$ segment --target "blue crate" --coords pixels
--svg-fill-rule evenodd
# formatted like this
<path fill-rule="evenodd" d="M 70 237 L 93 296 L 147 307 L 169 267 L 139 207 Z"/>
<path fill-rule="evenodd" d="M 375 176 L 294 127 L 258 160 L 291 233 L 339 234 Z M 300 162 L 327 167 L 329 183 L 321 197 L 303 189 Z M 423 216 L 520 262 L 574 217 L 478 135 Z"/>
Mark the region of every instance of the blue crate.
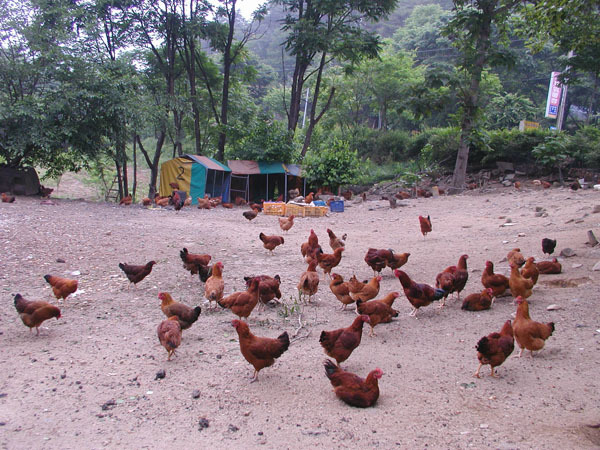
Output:
<path fill-rule="evenodd" d="M 344 201 L 340 200 L 338 201 L 331 201 L 330 204 L 330 211 L 333 212 L 344 212 Z"/>

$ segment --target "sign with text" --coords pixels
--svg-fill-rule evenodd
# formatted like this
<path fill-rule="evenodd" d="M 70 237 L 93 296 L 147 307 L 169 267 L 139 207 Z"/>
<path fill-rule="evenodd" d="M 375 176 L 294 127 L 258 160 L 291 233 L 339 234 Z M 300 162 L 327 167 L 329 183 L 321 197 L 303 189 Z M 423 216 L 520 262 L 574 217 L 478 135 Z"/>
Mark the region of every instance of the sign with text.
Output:
<path fill-rule="evenodd" d="M 552 72 L 549 86 L 546 109 L 545 117 L 550 118 L 557 118 L 561 97 L 562 87 L 557 79 L 561 72 Z"/>

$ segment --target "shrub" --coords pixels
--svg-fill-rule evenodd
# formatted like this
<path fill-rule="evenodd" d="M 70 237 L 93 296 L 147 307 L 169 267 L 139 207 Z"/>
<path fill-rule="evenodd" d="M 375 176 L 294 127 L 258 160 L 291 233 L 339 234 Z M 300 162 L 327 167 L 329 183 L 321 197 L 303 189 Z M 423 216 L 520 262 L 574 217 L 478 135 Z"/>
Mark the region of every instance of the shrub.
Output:
<path fill-rule="evenodd" d="M 331 145 L 316 152 L 311 150 L 306 156 L 303 162 L 303 169 L 308 182 L 312 185 L 317 186 L 328 186 L 335 192 L 340 185 L 355 183 L 360 171 L 360 162 L 356 150 L 350 150 L 349 144 L 345 141 L 334 139 Z"/>

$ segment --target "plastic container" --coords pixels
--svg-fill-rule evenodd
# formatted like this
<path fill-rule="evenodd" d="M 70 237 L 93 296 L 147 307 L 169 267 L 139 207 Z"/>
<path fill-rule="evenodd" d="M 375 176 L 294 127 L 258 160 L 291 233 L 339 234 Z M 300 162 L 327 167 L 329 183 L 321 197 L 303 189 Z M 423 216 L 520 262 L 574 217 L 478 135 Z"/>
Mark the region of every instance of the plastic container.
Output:
<path fill-rule="evenodd" d="M 333 212 L 344 212 L 344 201 L 340 200 L 336 201 L 331 201 L 330 204 L 330 211 Z"/>
<path fill-rule="evenodd" d="M 263 208 L 264 214 L 270 215 L 274 215 L 283 216 L 286 214 L 286 204 L 282 202 L 264 202 L 263 204 Z"/>

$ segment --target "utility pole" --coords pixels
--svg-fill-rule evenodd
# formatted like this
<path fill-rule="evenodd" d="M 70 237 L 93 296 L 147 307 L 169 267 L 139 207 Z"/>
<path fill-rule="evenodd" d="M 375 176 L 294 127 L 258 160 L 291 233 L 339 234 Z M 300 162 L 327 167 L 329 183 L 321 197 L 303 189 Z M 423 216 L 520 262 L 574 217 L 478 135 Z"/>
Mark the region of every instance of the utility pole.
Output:
<path fill-rule="evenodd" d="M 566 105 L 567 91 L 568 85 L 564 84 L 562 87 L 562 93 L 561 100 L 557 117 L 557 126 L 556 124 L 557 131 L 561 131 L 564 122 Z M 567 56 L 569 60 L 573 55 L 573 51 L 569 51 Z M 569 72 L 570 66 L 565 67 L 565 72 Z"/>
<path fill-rule="evenodd" d="M 307 113 L 308 102 L 309 92 L 309 88 L 307 88 L 305 103 L 305 105 L 303 117 L 302 126 L 301 128 L 304 128 L 305 124 L 305 121 Z"/>

